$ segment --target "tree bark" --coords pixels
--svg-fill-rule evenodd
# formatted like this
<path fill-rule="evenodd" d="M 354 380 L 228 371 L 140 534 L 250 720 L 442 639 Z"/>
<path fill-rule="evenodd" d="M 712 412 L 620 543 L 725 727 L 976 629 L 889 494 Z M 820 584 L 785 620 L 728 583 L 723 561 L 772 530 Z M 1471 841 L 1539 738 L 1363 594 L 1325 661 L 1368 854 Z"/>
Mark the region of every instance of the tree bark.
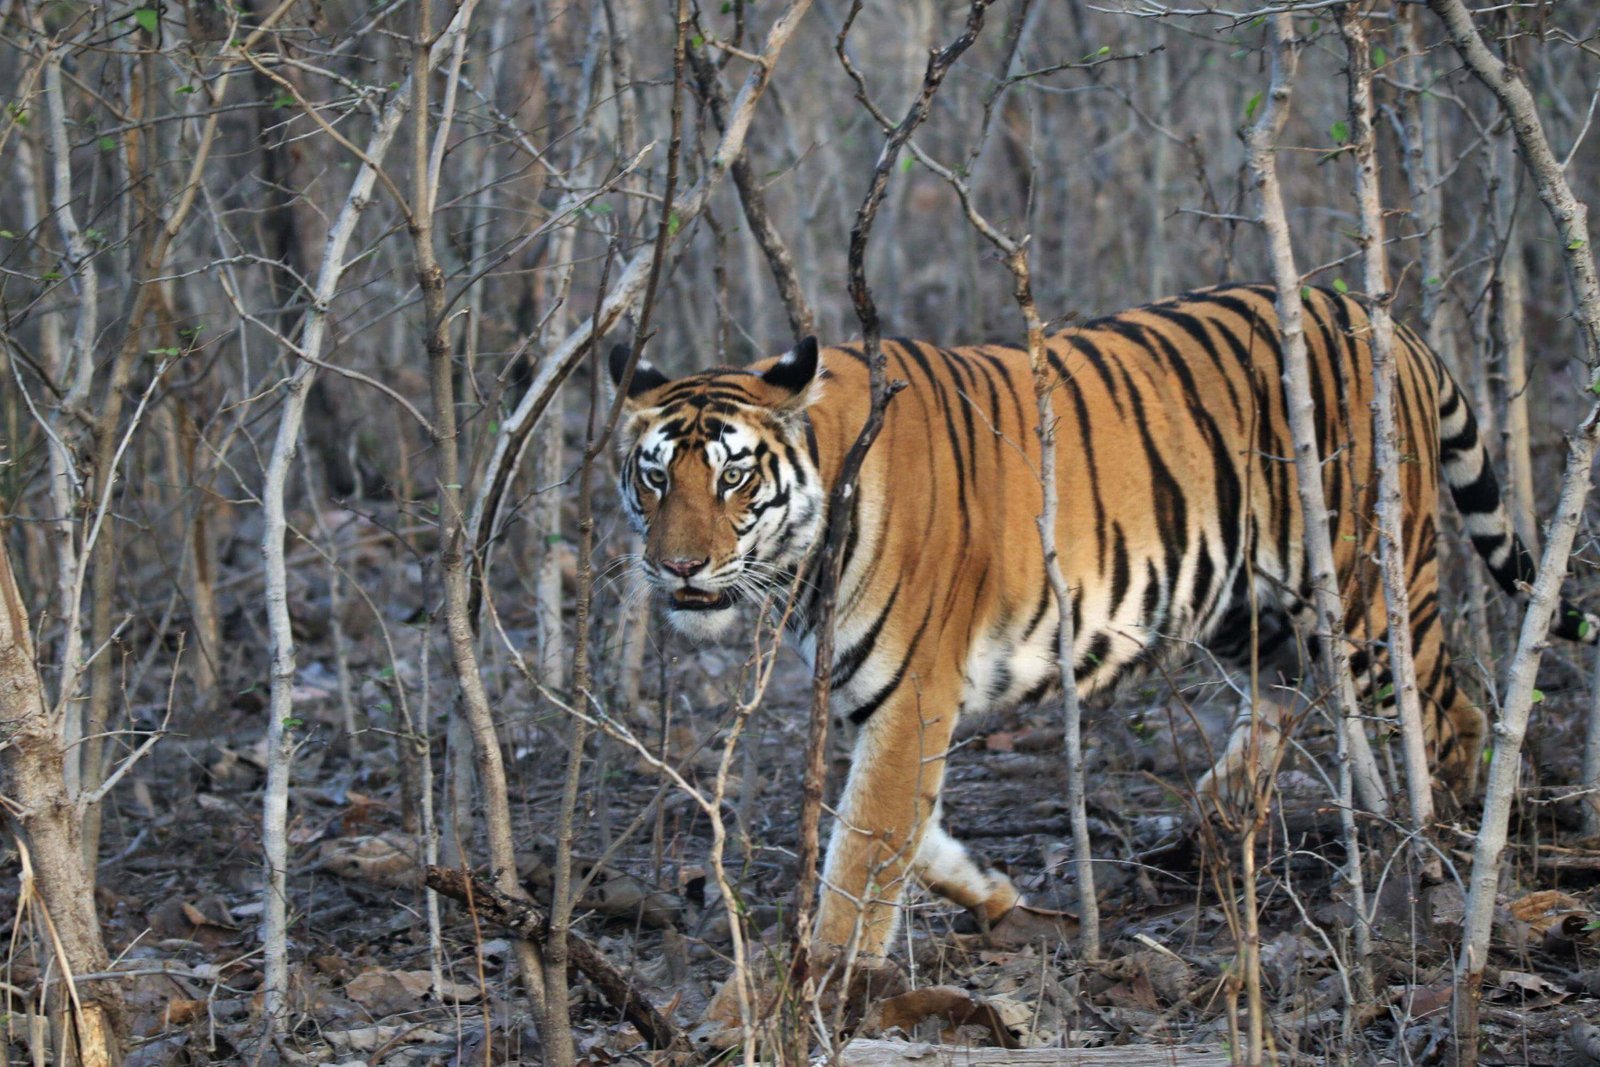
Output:
<path fill-rule="evenodd" d="M 1493 361 L 1488 375 L 1500 440 L 1499 452 L 1505 473 L 1506 493 L 1516 532 L 1531 552 L 1538 553 L 1541 541 L 1534 493 L 1527 391 L 1528 381 L 1525 318 L 1526 265 L 1516 239 L 1519 229 L 1515 142 L 1513 133 L 1506 128 L 1493 134 L 1490 200 L 1490 326 L 1493 343 Z"/>
<path fill-rule="evenodd" d="M 1378 471 L 1377 521 L 1390 670 L 1399 721 L 1416 862 L 1427 878 L 1436 881 L 1443 876 L 1440 861 L 1428 838 L 1434 818 L 1432 787 L 1412 646 L 1409 592 L 1403 536 L 1403 511 L 1397 419 L 1396 333 L 1390 310 L 1392 298 L 1386 261 L 1380 177 L 1377 164 L 1370 51 L 1363 14 L 1346 7 L 1338 17 L 1347 52 L 1351 143 L 1356 165 L 1355 193 L 1358 204 L 1364 280 L 1371 331 L 1375 463 Z"/>
<path fill-rule="evenodd" d="M 25 842 L 23 902 L 29 899 L 30 874 L 39 944 L 54 946 L 61 966 L 44 996 L 46 1010 L 52 1018 L 58 1063 L 106 1067 L 121 1061 L 121 1008 L 112 985 L 99 984 L 75 990 L 72 975 L 105 972 L 110 964 L 94 903 L 94 887 L 82 854 L 82 811 L 68 791 L 65 775 L 65 748 L 57 716 L 48 711 L 35 661 L 29 618 L 13 573 L 7 544 L 0 536 L 0 770 Z"/>
<path fill-rule="evenodd" d="M 1411 214 L 1420 237 L 1419 274 L 1421 332 L 1428 347 L 1440 356 L 1457 380 L 1475 389 L 1479 370 L 1475 363 L 1464 367 L 1458 352 L 1457 333 L 1462 311 L 1448 299 L 1449 265 L 1444 242 L 1441 143 L 1446 134 L 1439 117 L 1438 99 L 1431 87 L 1437 75 L 1423 48 L 1420 23 L 1424 12 L 1409 5 L 1400 11 L 1398 23 L 1404 55 L 1396 62 L 1405 84 L 1399 105 L 1402 164 L 1410 193 Z M 1493 662 L 1487 613 L 1488 578 L 1483 568 L 1470 558 L 1458 565 L 1456 559 L 1477 556 L 1457 524 L 1451 535 L 1438 537 L 1440 574 L 1463 574 L 1466 586 L 1464 624 L 1472 649 L 1481 664 Z"/>
<path fill-rule="evenodd" d="M 1369 809 L 1383 810 L 1386 806 L 1361 720 L 1344 635 L 1344 614 L 1333 556 L 1302 317 L 1301 279 L 1294 261 L 1291 237 L 1276 168 L 1275 150 L 1286 121 L 1298 60 L 1291 14 L 1270 15 L 1274 43 L 1271 82 L 1258 119 L 1246 134 L 1249 166 L 1258 195 L 1270 255 L 1284 359 L 1285 404 L 1290 424 L 1303 524 L 1305 559 L 1323 656 L 1322 670 L 1330 684 L 1339 721 L 1340 806 L 1347 852 L 1345 878 L 1354 915 L 1353 944 L 1358 975 L 1365 976 L 1371 941 L 1362 878 L 1360 841 L 1354 818 L 1356 793 Z M 1252 1011 L 1250 1051 L 1252 1063 L 1260 1061 L 1264 1036 L 1258 1011 Z M 1246 976 L 1259 982 L 1258 968 L 1246 967 Z M 1246 878 L 1247 897 L 1252 896 L 1253 879 Z M 1368 994 L 1365 980 L 1357 980 L 1363 996 Z M 1260 699 L 1252 692 L 1252 705 Z"/>

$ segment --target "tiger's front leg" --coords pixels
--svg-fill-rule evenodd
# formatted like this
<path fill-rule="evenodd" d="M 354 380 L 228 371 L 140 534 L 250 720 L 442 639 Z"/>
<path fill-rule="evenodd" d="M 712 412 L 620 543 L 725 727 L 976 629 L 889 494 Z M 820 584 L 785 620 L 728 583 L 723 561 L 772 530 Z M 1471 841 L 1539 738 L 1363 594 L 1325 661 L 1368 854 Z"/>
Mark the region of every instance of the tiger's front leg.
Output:
<path fill-rule="evenodd" d="M 893 936 L 907 880 L 937 815 L 946 752 L 954 725 L 955 700 L 936 700 L 934 687 L 922 685 L 908 672 L 900 687 L 861 725 L 826 855 L 815 941 L 834 950 L 853 948 L 862 956 L 883 957 Z"/>
<path fill-rule="evenodd" d="M 955 708 L 957 700 L 956 682 L 938 703 L 933 702 L 934 686 L 918 686 L 908 679 L 903 697 L 886 702 L 861 728 L 827 855 L 816 941 L 828 946 L 853 947 L 863 956 L 883 956 L 893 938 L 908 878 L 914 877 L 927 887 L 992 922 L 1007 914 L 1021 897 L 1006 875 L 980 864 L 940 824 L 940 795 L 948 746 L 955 723 L 954 711 L 932 712 L 932 708 Z"/>

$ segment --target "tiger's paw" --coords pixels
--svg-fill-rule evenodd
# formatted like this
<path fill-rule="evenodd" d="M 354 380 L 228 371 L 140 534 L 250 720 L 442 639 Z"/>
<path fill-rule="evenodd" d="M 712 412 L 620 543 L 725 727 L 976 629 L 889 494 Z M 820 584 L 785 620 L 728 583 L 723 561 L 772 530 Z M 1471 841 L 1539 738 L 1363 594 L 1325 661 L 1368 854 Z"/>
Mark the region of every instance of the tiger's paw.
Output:
<path fill-rule="evenodd" d="M 1258 790 L 1258 773 L 1253 773 L 1242 758 L 1229 751 L 1209 770 L 1200 778 L 1195 787 L 1195 799 L 1202 818 L 1230 825 L 1253 810 Z"/>
<path fill-rule="evenodd" d="M 1063 943 L 1076 939 L 1079 932 L 1079 919 L 1072 911 L 1049 906 L 1050 902 L 1025 899 L 1020 900 L 1002 916 L 985 924 L 977 923 L 978 931 L 989 946 L 1002 949 L 1014 949 L 1041 942 Z"/>
<path fill-rule="evenodd" d="M 771 956 L 757 956 L 743 976 L 732 975 L 718 988 L 690 1039 L 693 1046 L 706 1056 L 752 1041 L 758 1046 L 777 1047 L 781 1040 L 780 1027 L 792 1014 L 791 1007 L 801 1001 L 802 984 L 808 988 L 826 1019 L 837 1019 L 848 1030 L 863 1020 L 873 1003 L 906 993 L 912 987 L 904 969 L 888 957 L 852 955 L 837 946 L 814 943 L 807 951 L 804 967 L 775 966 Z"/>

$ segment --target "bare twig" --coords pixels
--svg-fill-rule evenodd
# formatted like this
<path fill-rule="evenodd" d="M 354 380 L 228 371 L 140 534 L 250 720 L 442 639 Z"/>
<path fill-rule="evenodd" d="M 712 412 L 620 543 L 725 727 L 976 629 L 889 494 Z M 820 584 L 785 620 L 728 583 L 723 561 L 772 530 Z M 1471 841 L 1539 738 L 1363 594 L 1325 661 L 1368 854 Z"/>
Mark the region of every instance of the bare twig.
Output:
<path fill-rule="evenodd" d="M 261 492 L 264 519 L 262 545 L 266 577 L 266 603 L 272 651 L 271 686 L 267 737 L 268 775 L 264 798 L 264 852 L 269 872 L 264 889 L 265 958 L 264 1019 L 269 1031 L 276 1028 L 283 1013 L 288 982 L 287 939 L 287 808 L 296 669 L 285 555 L 285 481 L 298 445 L 307 399 L 317 369 L 312 363 L 299 362 L 284 385 L 285 397 Z M 328 313 L 345 270 L 345 253 L 378 178 L 373 166 L 362 163 L 328 232 L 312 304 L 302 325 L 300 348 L 314 354 L 321 351 L 328 324 Z M 391 97 L 366 144 L 365 157 L 381 165 L 412 102 L 409 83 Z M 476 0 L 464 0 L 426 55 L 428 70 L 437 66 L 449 52 L 455 35 L 465 32 L 476 6 Z M 510 855 L 509 827 L 505 828 L 504 849 Z"/>
<path fill-rule="evenodd" d="M 871 396 L 866 420 L 846 455 L 829 495 L 827 528 L 809 569 L 817 587 L 808 609 L 810 631 L 816 637 L 799 837 L 799 877 L 794 900 L 793 976 L 801 1001 L 796 1014 L 809 1019 L 819 983 L 809 980 L 813 906 L 817 883 L 816 864 L 834 658 L 838 590 L 846 561 L 844 551 L 854 517 L 858 479 L 868 451 L 883 427 L 885 412 L 892 398 L 906 383 L 888 381 L 878 311 L 866 279 L 866 252 L 876 215 L 899 155 L 916 128 L 926 119 L 936 93 L 956 60 L 975 42 L 991 0 L 976 0 L 970 7 L 963 32 L 949 45 L 930 54 L 918 93 L 899 122 L 889 132 L 851 230 L 848 254 L 850 295 L 863 331 L 863 350 L 869 366 Z M 865 103 L 865 88 L 845 54 L 845 43 L 862 2 L 855 0 L 836 38 L 835 52 L 857 81 L 859 99 Z M 788 1054 L 792 1062 L 805 1061 L 805 1034 L 791 1035 Z M 824 920 L 829 910 L 851 908 L 843 893 L 830 891 L 823 903 Z M 833 832 L 842 835 L 854 832 L 842 823 Z"/>
<path fill-rule="evenodd" d="M 613 327 L 643 294 L 654 257 L 653 250 L 636 254 L 625 266 L 614 289 L 607 296 L 598 315 L 580 325 L 545 357 L 536 376 L 502 424 L 492 447 L 484 478 L 473 497 L 469 526 L 474 565 L 481 576 L 486 570 L 488 549 L 498 534 L 499 513 L 505 492 L 526 448 L 530 433 L 562 383 L 577 366 L 597 337 Z M 734 101 L 726 127 L 711 160 L 710 169 L 682 199 L 677 208 L 681 235 L 704 207 L 710 195 L 743 148 L 755 110 L 779 56 L 810 5 L 811 0 L 792 0 L 770 26 L 762 54 L 764 62 L 754 65 Z"/>
<path fill-rule="evenodd" d="M 746 219 L 765 257 L 789 319 L 792 334 L 797 342 L 815 332 L 815 317 L 804 291 L 792 256 L 781 234 L 771 220 L 766 203 L 765 192 L 750 163 L 749 152 L 746 148 L 734 158 L 730 168 Z M 720 130 L 726 126 L 726 99 L 714 64 L 697 49 L 691 49 L 689 54 L 700 92 L 709 105 L 713 119 Z"/>

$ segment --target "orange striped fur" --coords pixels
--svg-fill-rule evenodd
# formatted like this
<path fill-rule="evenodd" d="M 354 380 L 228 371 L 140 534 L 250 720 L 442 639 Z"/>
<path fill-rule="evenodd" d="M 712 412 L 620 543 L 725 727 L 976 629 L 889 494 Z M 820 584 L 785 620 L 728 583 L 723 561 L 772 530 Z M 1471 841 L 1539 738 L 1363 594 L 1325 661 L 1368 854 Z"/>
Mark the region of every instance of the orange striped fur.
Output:
<path fill-rule="evenodd" d="M 885 342 L 889 376 L 906 381 L 863 468 L 840 594 L 833 676 L 835 714 L 859 726 L 853 762 L 827 855 L 818 939 L 884 952 L 908 877 L 993 920 L 1020 900 L 1009 879 L 975 859 L 941 828 L 939 796 L 951 734 L 961 713 L 1038 699 L 1059 683 L 1053 660 L 1057 619 L 1034 522 L 1042 507 L 1033 383 L 1025 352 L 1002 344 L 955 348 L 902 340 Z M 1092 698 L 1164 655 L 1195 656 L 1201 644 L 1225 666 L 1248 667 L 1252 583 L 1261 663 L 1293 680 L 1300 670 L 1294 635 L 1309 613 L 1300 510 L 1284 403 L 1274 290 L 1261 285 L 1198 291 L 1083 324 L 1049 339 L 1057 431 L 1062 566 L 1074 596 L 1075 671 L 1081 695 Z M 631 385 L 623 434 L 622 503 L 647 544 L 640 568 L 661 593 L 670 619 L 687 634 L 711 638 L 735 625 L 738 602 L 787 588 L 823 528 L 828 491 L 868 412 L 868 371 L 860 347 L 807 344 L 746 369 L 716 368 L 671 382 L 644 364 Z M 1404 535 L 1415 653 L 1429 749 L 1444 785 L 1471 789 L 1486 720 L 1454 681 L 1440 623 L 1436 550 L 1440 477 L 1450 486 L 1476 545 L 1508 592 L 1532 577 L 1532 561 L 1513 534 L 1467 402 L 1437 357 L 1404 328 L 1396 353 Z M 1356 300 L 1319 288 L 1306 295 L 1306 330 L 1338 573 L 1362 697 L 1387 703 L 1383 604 L 1377 572 L 1368 319 Z M 1563 604 L 1556 632 L 1593 642 L 1600 625 Z M 1238 775 L 1238 733 L 1210 783 Z M 801 648 L 811 649 L 804 601 L 798 611 Z"/>

